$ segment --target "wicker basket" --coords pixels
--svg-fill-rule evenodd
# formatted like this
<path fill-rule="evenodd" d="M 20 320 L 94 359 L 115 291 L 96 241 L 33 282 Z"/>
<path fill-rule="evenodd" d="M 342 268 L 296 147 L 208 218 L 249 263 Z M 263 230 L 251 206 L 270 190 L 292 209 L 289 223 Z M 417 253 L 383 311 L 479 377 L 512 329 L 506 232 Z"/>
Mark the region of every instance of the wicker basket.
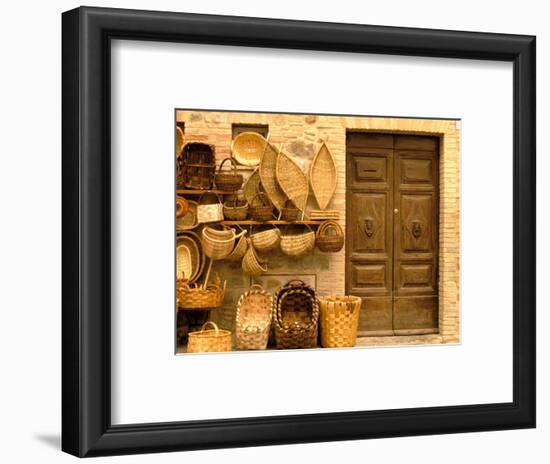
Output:
<path fill-rule="evenodd" d="M 245 199 L 236 197 L 232 200 L 226 201 L 223 206 L 223 214 L 225 219 L 234 220 L 244 220 L 247 218 L 249 205 Z"/>
<path fill-rule="evenodd" d="M 335 221 L 331 220 L 327 220 L 318 227 L 316 235 L 316 242 L 318 249 L 324 252 L 338 252 L 344 247 L 345 238 L 341 226 Z"/>
<path fill-rule="evenodd" d="M 246 236 L 246 230 L 240 237 L 234 247 L 232 252 L 224 259 L 230 261 L 240 261 L 244 256 L 248 248 L 248 240 Z"/>
<path fill-rule="evenodd" d="M 224 219 L 223 210 L 223 206 L 220 198 L 217 193 L 211 195 L 215 195 L 217 201 L 213 203 L 202 203 L 204 195 L 204 192 L 199 198 L 197 209 L 197 221 L 202 224 L 222 221 Z"/>
<path fill-rule="evenodd" d="M 244 231 L 237 234 L 234 229 L 229 229 L 222 231 L 217 231 L 207 226 L 202 231 L 202 241 L 201 241 L 204 254 L 213 260 L 219 260 L 224 259 L 230 255 L 234 248 L 236 239 L 244 235 Z M 225 234 L 222 237 L 221 233 Z"/>
<path fill-rule="evenodd" d="M 263 222 L 271 220 L 273 217 L 273 207 L 269 201 L 267 195 L 263 192 L 257 192 L 249 206 L 249 213 L 252 219 Z"/>
<path fill-rule="evenodd" d="M 216 168 L 215 161 L 215 150 L 213 145 L 197 142 L 190 142 L 184 145 L 181 155 L 177 158 L 178 170 L 177 168 L 178 176 L 177 182 L 178 188 L 208 190 L 212 188 Z"/>
<path fill-rule="evenodd" d="M 279 244 L 281 236 L 280 231 L 275 225 L 272 228 L 252 233 L 251 231 L 250 239 L 255 249 L 259 251 L 268 251 L 276 248 Z"/>
<path fill-rule="evenodd" d="M 188 281 L 190 283 L 198 278 L 198 274 L 201 270 L 201 265 L 203 262 L 198 243 L 194 239 L 193 237 L 186 235 L 177 236 L 176 247 L 176 274 L 177 278 Z"/>
<path fill-rule="evenodd" d="M 267 272 L 267 263 L 260 260 L 253 246 L 248 241 L 248 248 L 243 258 L 242 263 L 242 269 L 245 274 L 252 275 L 261 275 Z"/>
<path fill-rule="evenodd" d="M 353 347 L 356 343 L 359 317 L 362 301 L 360 297 L 354 296 L 328 296 L 319 298 L 320 310 L 320 323 L 321 345 L 328 348 L 349 347 Z"/>
<path fill-rule="evenodd" d="M 283 349 L 311 348 L 317 346 L 317 333 L 319 313 L 318 302 L 313 289 L 301 281 L 292 281 L 280 288 L 275 297 L 274 309 L 273 312 L 275 331 L 275 339 L 277 348 Z"/>
<path fill-rule="evenodd" d="M 198 226 L 197 215 L 197 208 L 198 206 L 196 202 L 188 199 L 188 210 L 186 214 L 182 216 L 176 218 L 176 231 L 184 231 L 196 228 Z"/>
<path fill-rule="evenodd" d="M 189 205 L 188 200 L 182 197 L 178 196 L 176 198 L 176 218 L 180 218 L 185 216 L 189 210 Z"/>
<path fill-rule="evenodd" d="M 257 166 L 260 162 L 266 146 L 267 142 L 263 136 L 255 132 L 243 132 L 232 140 L 231 150 L 233 158 L 241 165 L 252 166 Z"/>
<path fill-rule="evenodd" d="M 223 305 L 226 283 L 225 281 L 222 287 L 219 277 L 217 277 L 214 283 L 209 284 L 206 288 L 195 284 L 189 284 L 185 281 L 181 280 L 177 280 L 176 285 L 176 295 L 178 300 L 178 304 L 181 309 L 190 310 L 200 310 L 213 308 L 217 308 Z"/>
<path fill-rule="evenodd" d="M 297 257 L 308 253 L 313 250 L 315 243 L 315 232 L 310 227 L 306 225 L 308 231 L 299 233 L 294 233 L 290 231 L 287 233 L 281 235 L 280 246 L 281 250 L 285 255 Z M 288 227 L 294 227 L 293 225 Z"/>
<path fill-rule="evenodd" d="M 256 284 L 251 286 L 249 290 L 240 296 L 237 306 L 236 319 L 236 344 L 238 349 L 243 350 L 261 350 L 266 349 L 268 341 L 272 314 L 273 299 L 271 294 L 263 289 L 261 285 Z"/>
<path fill-rule="evenodd" d="M 187 353 L 213 352 L 224 352 L 231 351 L 231 332 L 227 330 L 219 329 L 217 325 L 211 321 L 207 321 L 202 327 L 200 331 L 192 332 L 188 333 L 188 342 Z M 209 325 L 213 327 L 213 329 L 204 329 Z"/>
<path fill-rule="evenodd" d="M 289 222 L 293 222 L 299 220 L 300 211 L 295 205 L 293 201 L 288 198 L 281 211 L 281 220 Z"/>
<path fill-rule="evenodd" d="M 215 184 L 218 189 L 225 192 L 234 192 L 238 190 L 242 187 L 243 181 L 243 177 L 241 174 L 237 173 L 236 164 L 233 158 L 225 158 L 220 164 L 218 171 L 215 176 Z M 229 160 L 231 164 L 231 172 L 222 172 L 223 165 Z"/>

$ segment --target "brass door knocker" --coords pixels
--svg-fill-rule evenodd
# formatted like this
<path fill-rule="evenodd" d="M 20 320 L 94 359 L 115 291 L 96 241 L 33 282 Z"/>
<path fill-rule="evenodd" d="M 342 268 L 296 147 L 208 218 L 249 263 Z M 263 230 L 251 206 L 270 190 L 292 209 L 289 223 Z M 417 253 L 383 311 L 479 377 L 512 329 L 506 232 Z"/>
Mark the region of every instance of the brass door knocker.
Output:
<path fill-rule="evenodd" d="M 413 221 L 412 226 L 412 234 L 415 239 L 417 239 L 421 236 L 422 232 L 422 230 L 420 222 L 416 221 Z"/>

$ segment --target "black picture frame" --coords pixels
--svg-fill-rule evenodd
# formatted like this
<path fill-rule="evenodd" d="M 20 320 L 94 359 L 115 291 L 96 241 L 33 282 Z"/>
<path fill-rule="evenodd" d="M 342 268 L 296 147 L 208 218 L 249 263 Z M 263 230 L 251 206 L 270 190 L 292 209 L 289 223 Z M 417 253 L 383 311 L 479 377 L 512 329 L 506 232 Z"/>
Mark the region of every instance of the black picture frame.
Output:
<path fill-rule="evenodd" d="M 81 7 L 64 13 L 62 19 L 62 376 L 62 450 L 77 456 L 88 456 L 388 437 L 525 428 L 535 427 L 535 105 L 535 36 L 526 36 L 252 18 Z M 513 62 L 513 377 L 513 401 L 509 403 L 438 407 L 162 423 L 110 425 L 110 303 L 111 297 L 110 218 L 110 44 L 112 39 L 180 42 L 245 46 L 505 61 Z"/>

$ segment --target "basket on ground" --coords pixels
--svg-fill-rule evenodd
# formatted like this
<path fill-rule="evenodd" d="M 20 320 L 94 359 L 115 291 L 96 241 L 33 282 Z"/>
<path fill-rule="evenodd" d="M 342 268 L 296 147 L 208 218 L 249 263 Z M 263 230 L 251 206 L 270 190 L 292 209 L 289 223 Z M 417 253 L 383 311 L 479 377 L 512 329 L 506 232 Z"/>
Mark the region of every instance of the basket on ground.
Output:
<path fill-rule="evenodd" d="M 227 192 L 234 192 L 240 189 L 243 183 L 243 176 L 237 172 L 236 164 L 233 158 L 225 158 L 220 164 L 218 171 L 215 175 L 215 182 L 216 188 L 222 191 Z M 229 172 L 225 171 L 222 171 L 223 166 L 228 160 L 231 164 L 231 169 Z"/>
<path fill-rule="evenodd" d="M 189 284 L 185 281 L 181 280 L 176 280 L 176 296 L 178 300 L 178 304 L 179 308 L 187 310 L 197 310 L 217 308 L 223 305 L 226 282 L 222 285 L 218 276 L 214 282 L 205 287 L 194 284 Z"/>
<path fill-rule="evenodd" d="M 319 250 L 326 252 L 338 252 L 344 247 L 345 238 L 341 227 L 335 220 L 327 220 L 318 227 L 316 235 L 316 244 Z"/>
<path fill-rule="evenodd" d="M 325 348 L 353 347 L 356 343 L 359 317 L 362 301 L 361 297 L 353 296 L 336 296 L 319 297 L 320 313 L 320 322 L 321 344 Z"/>
<path fill-rule="evenodd" d="M 271 294 L 263 289 L 261 285 L 256 284 L 251 286 L 249 290 L 241 295 L 238 301 L 236 316 L 236 340 L 237 348 L 243 350 L 261 350 L 266 349 L 268 341 L 269 334 L 272 316 L 272 311 L 273 299 Z"/>
<path fill-rule="evenodd" d="M 227 330 L 221 329 L 212 321 L 208 321 L 202 326 L 200 331 L 190 332 L 188 335 L 188 344 L 187 351 L 188 353 L 211 352 L 224 352 L 231 351 L 231 332 Z M 214 329 L 206 329 L 207 326 L 212 326 Z"/>
<path fill-rule="evenodd" d="M 317 343 L 318 325 L 319 312 L 318 303 L 314 290 L 302 281 L 291 281 L 279 289 L 275 297 L 273 314 L 275 331 L 275 337 L 277 348 L 284 349 L 311 348 L 315 347 Z"/>

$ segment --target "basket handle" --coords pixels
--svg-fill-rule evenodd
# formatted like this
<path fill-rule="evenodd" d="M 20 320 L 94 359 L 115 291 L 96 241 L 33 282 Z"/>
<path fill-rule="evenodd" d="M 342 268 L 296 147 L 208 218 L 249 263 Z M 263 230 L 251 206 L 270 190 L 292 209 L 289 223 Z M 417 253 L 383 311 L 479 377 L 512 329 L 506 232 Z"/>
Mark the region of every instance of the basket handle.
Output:
<path fill-rule="evenodd" d="M 210 191 L 208 190 L 204 190 L 199 197 L 198 202 L 196 203 L 201 204 L 202 199 L 205 194 L 215 195 L 217 197 L 218 203 L 223 204 L 219 195 L 217 192 Z"/>
<path fill-rule="evenodd" d="M 264 289 L 262 285 L 260 284 L 252 284 L 249 289 L 249 291 L 251 291 L 255 289 L 257 289 L 263 291 Z"/>
<path fill-rule="evenodd" d="M 325 220 L 319 227 L 318 231 L 318 235 L 322 235 L 326 233 L 330 228 L 334 228 L 337 232 L 338 233 L 342 234 L 343 232 L 340 226 L 336 221 L 332 220 Z"/>
<path fill-rule="evenodd" d="M 295 287 L 296 286 L 305 286 L 307 285 L 303 280 L 299 279 L 293 279 L 289 281 L 288 281 L 286 285 L 289 286 Z"/>
<path fill-rule="evenodd" d="M 218 173 L 222 171 L 222 168 L 226 161 L 230 161 L 231 165 L 231 171 L 236 171 L 237 169 L 236 163 L 234 159 L 231 157 L 226 157 L 220 164 L 218 169 Z"/>
<path fill-rule="evenodd" d="M 217 325 L 217 324 L 212 321 L 208 321 L 204 323 L 201 328 L 201 332 L 205 330 L 205 327 L 209 325 L 213 326 L 217 336 L 219 332 L 219 329 Z"/>
<path fill-rule="evenodd" d="M 262 205 L 265 206 L 272 206 L 265 192 L 259 191 L 254 195 L 254 196 L 251 201 L 251 205 L 254 205 L 256 198 L 261 197 L 261 198 L 265 198 L 267 199 L 267 203 L 263 201 L 262 200 Z"/>

